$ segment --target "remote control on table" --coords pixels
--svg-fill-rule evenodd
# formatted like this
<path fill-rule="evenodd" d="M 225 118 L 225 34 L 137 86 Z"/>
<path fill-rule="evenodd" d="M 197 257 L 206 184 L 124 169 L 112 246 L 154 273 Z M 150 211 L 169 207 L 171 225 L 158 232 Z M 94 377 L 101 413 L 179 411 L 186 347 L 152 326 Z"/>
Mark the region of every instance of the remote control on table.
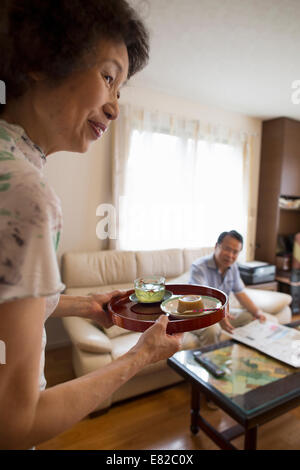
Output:
<path fill-rule="evenodd" d="M 211 373 L 215 376 L 217 377 L 221 377 L 225 375 L 225 371 L 224 371 L 215 364 L 208 359 L 202 356 L 204 355 L 199 351 L 197 351 L 193 353 L 194 359 L 198 362 Z"/>

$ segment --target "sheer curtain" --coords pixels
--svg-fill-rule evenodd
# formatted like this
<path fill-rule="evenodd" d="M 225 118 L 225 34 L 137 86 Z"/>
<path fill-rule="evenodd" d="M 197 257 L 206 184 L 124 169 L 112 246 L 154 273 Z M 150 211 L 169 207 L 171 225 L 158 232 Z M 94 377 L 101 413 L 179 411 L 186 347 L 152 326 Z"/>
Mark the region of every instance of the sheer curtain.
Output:
<path fill-rule="evenodd" d="M 244 258 L 249 258 L 251 241 L 247 236 L 251 222 L 251 205 L 249 204 L 251 171 L 252 136 L 220 127 L 161 113 L 151 112 L 126 105 L 122 107 L 120 120 L 114 125 L 114 150 L 113 181 L 114 205 L 117 210 L 117 238 L 110 241 L 110 247 L 127 250 L 137 250 L 213 246 L 220 232 L 233 229 L 239 231 L 245 238 Z"/>

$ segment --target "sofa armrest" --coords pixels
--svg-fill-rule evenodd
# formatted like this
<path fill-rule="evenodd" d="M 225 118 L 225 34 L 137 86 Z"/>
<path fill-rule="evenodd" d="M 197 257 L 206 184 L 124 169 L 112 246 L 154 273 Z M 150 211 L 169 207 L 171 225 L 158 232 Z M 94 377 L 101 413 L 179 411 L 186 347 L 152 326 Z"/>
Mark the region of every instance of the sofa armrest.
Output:
<path fill-rule="evenodd" d="M 283 293 L 274 291 L 265 290 L 250 288 L 252 289 L 245 289 L 246 293 L 253 302 L 262 310 L 268 313 L 276 314 L 282 310 L 292 302 L 292 297 L 288 294 Z"/>
<path fill-rule="evenodd" d="M 65 317 L 62 319 L 65 327 L 68 333 L 73 344 L 75 344 L 80 350 L 93 353 L 109 353 L 112 351 L 112 347 L 110 339 L 99 329 L 91 323 L 83 318 L 77 317 Z"/>

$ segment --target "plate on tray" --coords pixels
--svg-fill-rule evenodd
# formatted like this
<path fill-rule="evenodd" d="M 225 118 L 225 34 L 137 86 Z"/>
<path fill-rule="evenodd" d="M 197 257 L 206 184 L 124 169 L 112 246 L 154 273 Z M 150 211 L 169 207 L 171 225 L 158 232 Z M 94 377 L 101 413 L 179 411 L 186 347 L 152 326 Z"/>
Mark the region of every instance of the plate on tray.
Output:
<path fill-rule="evenodd" d="M 220 321 L 225 317 L 228 301 L 227 295 L 223 291 L 206 286 L 178 284 L 169 284 L 165 287 L 172 292 L 174 296 L 178 296 L 193 295 L 210 297 L 221 303 L 221 307 L 204 315 L 195 316 L 187 318 L 178 318 L 168 314 L 167 334 L 186 332 L 208 327 Z M 144 304 L 132 302 L 129 297 L 135 292 L 132 290 L 119 297 L 113 298 L 108 304 L 108 310 L 114 324 L 128 330 L 138 332 L 143 332 L 153 325 L 161 315 L 167 315 L 161 308 L 161 303 Z"/>
<path fill-rule="evenodd" d="M 167 290 L 165 290 L 165 292 L 164 296 L 162 300 L 158 302 L 142 302 L 138 300 L 135 293 L 131 294 L 129 297 L 129 298 L 131 301 L 143 304 L 154 304 L 160 303 L 169 299 L 173 294 L 171 291 Z"/>
<path fill-rule="evenodd" d="M 200 316 L 207 315 L 212 312 L 212 309 L 219 309 L 222 307 L 222 303 L 217 299 L 213 297 L 207 296 L 202 295 L 201 298 L 203 302 L 204 307 L 204 311 L 200 313 L 193 312 L 189 313 L 187 311 L 183 313 L 177 311 L 178 304 L 178 300 L 183 296 L 177 296 L 166 300 L 162 302 L 161 306 L 161 310 L 166 313 L 173 317 L 180 318 L 196 318 Z M 209 311 L 205 311 L 206 308 Z"/>

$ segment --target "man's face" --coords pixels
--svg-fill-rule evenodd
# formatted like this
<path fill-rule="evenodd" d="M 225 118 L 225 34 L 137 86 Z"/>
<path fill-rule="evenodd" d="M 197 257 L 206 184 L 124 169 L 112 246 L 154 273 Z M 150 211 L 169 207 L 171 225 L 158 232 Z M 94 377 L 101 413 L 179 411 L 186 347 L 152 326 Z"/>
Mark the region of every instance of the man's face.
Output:
<path fill-rule="evenodd" d="M 242 243 L 230 236 L 226 235 L 221 244 L 216 244 L 215 251 L 215 258 L 219 267 L 222 269 L 226 269 L 230 267 L 237 259 L 239 254 L 242 249 Z"/>

